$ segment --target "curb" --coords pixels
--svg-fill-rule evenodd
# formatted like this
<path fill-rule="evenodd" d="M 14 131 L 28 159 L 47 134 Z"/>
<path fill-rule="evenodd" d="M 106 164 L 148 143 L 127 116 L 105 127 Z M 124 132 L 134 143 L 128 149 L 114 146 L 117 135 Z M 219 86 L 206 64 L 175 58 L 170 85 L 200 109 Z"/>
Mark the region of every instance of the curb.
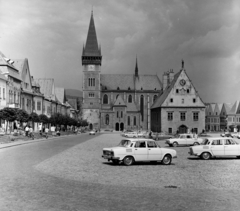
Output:
<path fill-rule="evenodd" d="M 63 136 L 53 137 L 46 139 L 47 138 L 41 139 L 43 138 L 39 139 L 26 141 L 20 140 L 22 141 L 18 141 L 14 143 L 14 142 L 12 143 L 0 144 L 0 149 L 2 149 L 16 146 L 23 145 L 36 142 L 45 141 L 54 139 L 61 138 L 67 136 L 71 136 L 73 135 L 76 136 L 76 134 L 71 134 L 71 135 L 67 135 Z"/>

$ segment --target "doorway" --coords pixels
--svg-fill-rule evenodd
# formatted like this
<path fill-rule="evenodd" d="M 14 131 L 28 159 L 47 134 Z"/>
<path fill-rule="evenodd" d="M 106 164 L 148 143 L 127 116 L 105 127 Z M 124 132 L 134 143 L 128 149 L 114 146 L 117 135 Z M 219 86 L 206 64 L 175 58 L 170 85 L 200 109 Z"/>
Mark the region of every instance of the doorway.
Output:
<path fill-rule="evenodd" d="M 119 123 L 117 122 L 115 126 L 115 130 L 118 131 L 119 131 Z"/>
<path fill-rule="evenodd" d="M 188 128 L 186 127 L 188 126 L 182 125 L 180 126 L 179 127 L 179 132 L 180 134 L 185 133 L 187 133 Z"/>
<path fill-rule="evenodd" d="M 120 130 L 123 131 L 124 129 L 124 123 L 120 123 Z"/>

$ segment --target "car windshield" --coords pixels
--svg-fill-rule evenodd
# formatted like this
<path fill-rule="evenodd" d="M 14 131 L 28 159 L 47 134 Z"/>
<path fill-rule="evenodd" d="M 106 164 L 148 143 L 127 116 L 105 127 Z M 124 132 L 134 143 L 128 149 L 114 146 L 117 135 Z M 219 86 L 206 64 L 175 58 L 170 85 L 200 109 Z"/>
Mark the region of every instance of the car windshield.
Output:
<path fill-rule="evenodd" d="M 117 145 L 120 146 L 125 147 L 129 145 L 131 142 L 132 141 L 127 140 L 123 140 Z"/>
<path fill-rule="evenodd" d="M 207 139 L 204 139 L 201 144 L 202 145 L 209 145 L 210 143 L 211 142 Z"/>

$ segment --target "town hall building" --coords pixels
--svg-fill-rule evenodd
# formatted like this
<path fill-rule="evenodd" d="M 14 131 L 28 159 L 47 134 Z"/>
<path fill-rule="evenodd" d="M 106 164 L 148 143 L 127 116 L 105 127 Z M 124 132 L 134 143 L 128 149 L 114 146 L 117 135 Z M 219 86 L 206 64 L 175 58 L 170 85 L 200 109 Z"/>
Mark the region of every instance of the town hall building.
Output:
<path fill-rule="evenodd" d="M 90 125 L 90 128 L 115 130 L 119 131 L 124 129 L 161 131 L 166 128 L 164 127 L 162 121 L 156 121 L 154 115 L 155 113 L 160 118 L 165 117 L 161 113 L 163 110 L 162 106 L 163 96 L 167 96 L 166 92 L 169 88 L 170 83 L 168 75 L 170 77 L 172 82 L 175 81 L 186 78 L 186 85 L 180 85 L 179 91 L 179 95 L 183 96 L 183 90 L 191 84 L 187 76 L 184 76 L 185 71 L 182 71 L 174 76 L 173 69 L 168 74 L 163 76 L 163 84 L 157 75 L 143 74 L 139 74 L 138 63 L 136 58 L 135 69 L 129 71 L 129 74 L 101 74 L 102 59 L 101 48 L 98 44 L 97 36 L 94 22 L 93 13 L 91 15 L 88 33 L 86 43 L 83 47 L 82 56 L 83 75 L 82 79 L 83 88 L 82 86 L 83 98 L 82 107 L 83 119 L 86 119 Z M 203 123 L 199 124 L 202 126 L 196 126 L 198 129 L 205 128 L 204 124 L 205 120 L 202 116 L 202 111 L 200 108 L 204 110 L 204 105 L 199 97 L 195 97 L 198 101 L 190 106 L 186 105 L 190 102 L 186 101 L 184 104 L 187 108 L 183 111 L 190 110 L 196 107 L 199 119 L 198 124 L 203 119 Z M 170 105 L 171 109 L 174 104 L 175 106 L 173 112 L 180 109 L 175 102 L 171 104 L 164 104 L 165 107 Z M 185 97 L 189 95 L 194 96 L 195 90 L 193 87 L 190 92 L 185 91 Z M 174 126 L 170 132 L 176 131 L 177 126 Z M 174 84 L 173 88 L 177 88 Z M 182 103 L 180 106 L 182 110 Z"/>

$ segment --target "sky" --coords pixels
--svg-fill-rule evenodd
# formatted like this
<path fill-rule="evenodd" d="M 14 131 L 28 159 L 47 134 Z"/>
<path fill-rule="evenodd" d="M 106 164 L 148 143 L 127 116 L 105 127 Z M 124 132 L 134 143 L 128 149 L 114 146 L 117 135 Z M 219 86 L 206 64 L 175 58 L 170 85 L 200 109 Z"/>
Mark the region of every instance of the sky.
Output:
<path fill-rule="evenodd" d="M 186 71 L 196 89 L 204 102 L 232 103 L 240 99 L 240 0 L 122 0 L 4 0 L 0 0 L 0 51 L 7 57 L 11 59 L 28 59 L 31 75 L 35 78 L 54 78 L 55 86 L 82 90 L 82 68 L 81 58 L 83 45 L 85 45 L 92 9 L 98 41 L 101 46 L 102 60 L 101 73 L 124 74 L 134 74 L 137 56 L 138 61 L 139 74 L 157 74 L 162 81 L 162 74 L 172 68 L 176 74 L 181 68 L 181 62 L 183 58 Z"/>

